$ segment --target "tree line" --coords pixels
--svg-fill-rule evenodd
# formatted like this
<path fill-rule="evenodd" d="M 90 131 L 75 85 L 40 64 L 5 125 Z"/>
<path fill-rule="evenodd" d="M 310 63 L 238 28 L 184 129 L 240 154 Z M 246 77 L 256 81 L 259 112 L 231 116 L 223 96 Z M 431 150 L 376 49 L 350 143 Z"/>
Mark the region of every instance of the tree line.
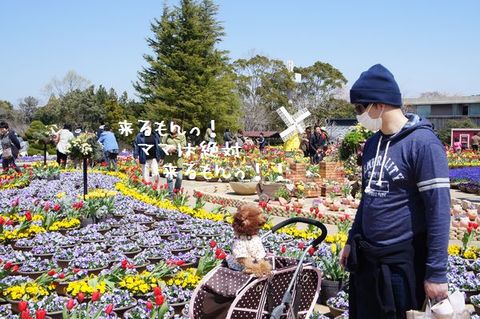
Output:
<path fill-rule="evenodd" d="M 138 131 L 137 119 L 146 119 L 157 121 L 174 119 L 187 128 L 198 127 L 204 132 L 212 119 L 216 121 L 216 131 L 243 129 L 248 130 L 281 130 L 286 127 L 274 110 L 284 106 L 291 112 L 307 107 L 313 115 L 309 120 L 309 124 L 325 122 L 329 118 L 354 118 L 353 107 L 340 97 L 347 81 L 341 72 L 330 64 L 318 61 L 309 66 L 289 70 L 283 61 L 261 55 L 255 55 L 245 59 L 229 60 L 228 51 L 217 48 L 226 33 L 217 18 L 218 8 L 212 0 L 181 0 L 177 6 L 164 6 L 161 16 L 150 24 L 152 35 L 147 41 L 152 53 L 144 55 L 145 65 L 138 73 L 138 78 L 133 84 L 139 99 L 132 99 L 124 92 L 119 94 L 113 89 L 108 90 L 102 86 L 94 87 L 90 82 L 71 70 L 63 79 L 53 79 L 47 86 L 50 96 L 48 102 L 41 107 L 35 97 L 25 97 L 16 109 L 8 101 L 0 101 L 0 116 L 14 123 L 21 133 L 35 120 L 45 125 L 70 123 L 75 127 L 94 130 L 101 124 L 110 124 L 114 130 L 118 129 L 118 122 L 126 119 L 134 124 L 134 131 Z M 295 80 L 294 73 L 301 74 L 301 81 Z M 123 138 L 123 142 L 130 143 L 129 138 Z"/>

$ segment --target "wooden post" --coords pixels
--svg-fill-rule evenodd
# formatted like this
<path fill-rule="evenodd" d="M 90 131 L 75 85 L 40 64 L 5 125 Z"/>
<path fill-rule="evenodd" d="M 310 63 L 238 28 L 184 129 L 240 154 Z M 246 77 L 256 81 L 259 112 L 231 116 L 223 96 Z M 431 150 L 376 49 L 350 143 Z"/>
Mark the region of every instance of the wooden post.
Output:
<path fill-rule="evenodd" d="M 88 192 L 88 188 L 87 171 L 87 159 L 85 156 L 83 159 L 83 198 L 85 201 L 85 196 L 86 196 Z"/>
<path fill-rule="evenodd" d="M 44 166 L 46 166 L 47 158 L 47 144 L 45 143 L 43 143 L 44 147 L 43 149 L 44 153 Z"/>

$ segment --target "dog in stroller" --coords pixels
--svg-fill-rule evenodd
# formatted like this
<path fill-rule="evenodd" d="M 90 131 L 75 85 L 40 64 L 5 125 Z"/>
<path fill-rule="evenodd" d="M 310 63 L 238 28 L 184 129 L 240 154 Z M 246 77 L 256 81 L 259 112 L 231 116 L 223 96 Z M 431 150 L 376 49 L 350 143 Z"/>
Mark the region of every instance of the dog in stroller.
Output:
<path fill-rule="evenodd" d="M 202 280 L 193 293 L 189 309 L 189 317 L 193 319 L 231 319 L 235 318 L 250 319 L 307 319 L 312 312 L 320 291 L 321 277 L 321 271 L 309 263 L 303 263 L 306 255 L 310 249 L 319 245 L 327 237 L 327 230 L 324 224 L 318 221 L 301 217 L 294 217 L 286 220 L 276 225 L 258 240 L 264 239 L 281 228 L 294 223 L 306 223 L 320 228 L 321 234 L 306 247 L 299 259 L 271 256 L 252 263 L 240 260 L 240 264 L 246 272 L 228 268 L 228 263 L 224 263 L 209 272 Z M 263 263 L 267 259 L 269 264 L 268 268 Z M 254 265 L 262 263 L 262 266 Z"/>

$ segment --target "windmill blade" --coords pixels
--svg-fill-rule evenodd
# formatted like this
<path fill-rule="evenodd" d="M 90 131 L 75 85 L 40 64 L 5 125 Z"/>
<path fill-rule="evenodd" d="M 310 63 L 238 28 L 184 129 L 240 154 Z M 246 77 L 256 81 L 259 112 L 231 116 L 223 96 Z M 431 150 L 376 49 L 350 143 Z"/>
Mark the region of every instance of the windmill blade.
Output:
<path fill-rule="evenodd" d="M 286 107 L 282 107 L 276 110 L 277 113 L 288 127 L 295 124 L 295 122 L 293 118 L 288 112 L 285 108 Z"/>
<path fill-rule="evenodd" d="M 303 134 L 305 132 L 305 128 L 303 123 L 301 122 L 302 123 L 297 123 L 296 126 L 296 130 L 301 134 Z"/>
<path fill-rule="evenodd" d="M 304 120 L 309 116 L 312 114 L 307 110 L 309 109 L 301 109 L 293 115 L 295 122 L 300 122 Z"/>
<path fill-rule="evenodd" d="M 285 141 L 287 140 L 295 134 L 296 134 L 296 130 L 297 131 L 295 126 L 290 126 L 285 130 L 280 133 L 280 137 L 281 137 L 283 141 Z"/>

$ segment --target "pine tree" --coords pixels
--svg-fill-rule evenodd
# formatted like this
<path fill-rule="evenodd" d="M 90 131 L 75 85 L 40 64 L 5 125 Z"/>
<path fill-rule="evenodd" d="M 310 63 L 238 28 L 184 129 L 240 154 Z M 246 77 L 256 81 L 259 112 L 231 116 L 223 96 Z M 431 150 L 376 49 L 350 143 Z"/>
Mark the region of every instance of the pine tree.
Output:
<path fill-rule="evenodd" d="M 186 130 L 196 126 L 204 130 L 213 119 L 216 123 L 216 130 L 222 132 L 226 128 L 234 129 L 238 127 L 239 109 L 239 102 L 234 90 L 233 71 L 228 62 L 228 52 L 220 50 L 215 47 L 224 35 L 223 28 L 216 19 L 217 7 L 211 0 L 206 0 L 199 2 L 192 0 L 181 0 L 179 6 L 171 9 L 165 6 L 160 20 L 155 20 L 151 27 L 154 36 L 147 41 L 154 53 L 144 57 L 148 64 L 139 74 L 139 80 L 134 86 L 145 105 L 144 119 L 161 120 L 179 119 Z"/>

